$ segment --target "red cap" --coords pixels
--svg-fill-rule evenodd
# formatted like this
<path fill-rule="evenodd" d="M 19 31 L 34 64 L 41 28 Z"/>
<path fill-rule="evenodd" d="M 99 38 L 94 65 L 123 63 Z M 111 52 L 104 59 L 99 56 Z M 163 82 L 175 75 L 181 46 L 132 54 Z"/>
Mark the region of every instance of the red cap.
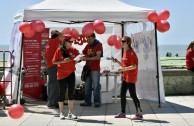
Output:
<path fill-rule="evenodd" d="M 74 41 L 75 39 L 71 37 L 71 35 L 66 34 L 64 35 L 63 36 L 64 40 L 67 41 Z"/>

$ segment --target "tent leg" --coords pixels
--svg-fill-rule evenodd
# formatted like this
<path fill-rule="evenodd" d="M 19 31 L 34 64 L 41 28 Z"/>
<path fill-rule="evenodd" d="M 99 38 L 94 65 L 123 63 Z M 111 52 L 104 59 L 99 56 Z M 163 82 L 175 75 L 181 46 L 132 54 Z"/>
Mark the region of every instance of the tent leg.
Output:
<path fill-rule="evenodd" d="M 156 23 L 154 24 L 155 28 L 154 26 L 155 30 L 155 37 L 156 45 L 155 43 L 156 53 L 156 67 L 157 73 L 156 77 L 157 79 L 158 93 L 158 107 L 160 108 L 161 107 L 160 94 L 160 90 L 159 77 L 159 70 L 158 57 L 158 45 L 157 36 Z"/>
<path fill-rule="evenodd" d="M 23 58 L 22 60 L 23 56 L 22 57 L 23 53 L 23 38 L 24 34 L 22 34 L 22 38 L 21 47 L 20 62 L 19 70 L 18 75 L 18 85 L 16 86 L 18 86 L 17 90 L 16 101 L 17 104 L 20 104 L 21 88 L 21 76 L 22 72 L 21 74 L 21 69 Z"/>

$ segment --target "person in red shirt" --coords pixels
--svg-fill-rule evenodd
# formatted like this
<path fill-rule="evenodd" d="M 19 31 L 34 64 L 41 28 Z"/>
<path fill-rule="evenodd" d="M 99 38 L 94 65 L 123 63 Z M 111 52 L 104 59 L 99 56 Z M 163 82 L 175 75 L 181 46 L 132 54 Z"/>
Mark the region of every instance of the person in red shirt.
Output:
<path fill-rule="evenodd" d="M 68 89 L 68 104 L 69 112 L 67 116 L 67 118 L 73 119 L 77 119 L 77 115 L 76 117 L 73 113 L 72 115 L 73 109 L 73 102 L 74 96 L 73 98 L 75 87 L 75 80 L 76 80 L 74 71 L 76 70 L 75 64 L 78 62 L 73 59 L 80 54 L 79 53 L 78 50 L 73 47 L 72 46 L 73 40 L 74 40 L 70 35 L 66 35 L 65 34 L 63 43 L 61 47 L 57 49 L 55 53 L 52 62 L 53 60 L 53 64 L 57 64 L 58 69 L 57 74 L 57 78 L 59 85 L 59 104 L 60 118 L 63 119 L 65 118 L 64 113 L 64 106 L 63 102 L 65 99 L 66 90 Z"/>
<path fill-rule="evenodd" d="M 136 110 L 136 115 L 131 119 L 135 120 L 137 119 L 141 119 L 143 118 L 142 113 L 142 109 L 141 109 L 139 100 L 136 93 L 136 89 L 135 84 L 137 80 L 138 68 L 138 59 L 136 54 L 131 46 L 131 38 L 127 36 L 124 36 L 122 39 L 122 47 L 124 50 L 123 56 L 122 58 L 122 62 L 121 62 L 116 59 L 112 58 L 113 62 L 119 63 L 118 64 L 122 67 L 118 69 L 118 72 L 122 72 L 122 76 L 123 80 L 122 82 L 120 95 L 121 97 L 121 113 L 120 113 L 114 117 L 117 118 L 126 118 L 125 110 L 126 106 L 126 94 L 128 89 L 130 94 L 130 95 L 133 100 Z"/>
<path fill-rule="evenodd" d="M 95 107 L 100 107 L 101 105 L 101 101 L 100 92 L 101 88 L 100 81 L 100 60 L 103 54 L 102 42 L 101 44 L 96 38 L 95 34 L 93 33 L 92 35 L 87 37 L 88 43 L 82 51 L 85 56 L 80 58 L 82 61 L 86 61 L 86 65 L 90 67 L 91 71 L 89 76 L 87 76 L 85 84 L 85 97 L 84 95 L 85 102 L 80 104 L 82 106 L 91 106 L 91 102 L 92 90 L 93 90 L 94 101 Z"/>
<path fill-rule="evenodd" d="M 194 72 L 194 41 L 192 41 L 189 45 L 186 52 L 186 69 L 191 71 Z"/>
<path fill-rule="evenodd" d="M 48 93 L 47 104 L 47 105 L 50 109 L 50 107 L 54 107 L 58 108 L 59 91 L 57 77 L 57 65 L 52 63 L 52 60 L 55 52 L 61 43 L 62 39 L 63 41 L 62 34 L 62 33 L 56 30 L 52 30 L 51 33 L 51 37 L 48 41 L 46 45 L 45 44 L 44 56 L 46 60 L 46 65 L 48 76 L 47 95 Z"/>

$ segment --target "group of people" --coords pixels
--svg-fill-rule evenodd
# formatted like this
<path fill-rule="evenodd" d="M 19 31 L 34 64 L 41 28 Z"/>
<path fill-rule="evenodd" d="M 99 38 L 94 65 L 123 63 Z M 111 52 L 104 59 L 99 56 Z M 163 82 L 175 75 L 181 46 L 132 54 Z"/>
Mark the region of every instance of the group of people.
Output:
<path fill-rule="evenodd" d="M 166 55 L 166 57 L 172 57 L 172 53 L 171 52 L 167 52 Z M 179 56 L 177 52 L 175 55 L 177 58 Z"/>
<path fill-rule="evenodd" d="M 90 67 L 91 71 L 89 76 L 87 76 L 85 83 L 85 91 L 84 102 L 79 105 L 81 106 L 92 106 L 91 98 L 93 90 L 94 102 L 94 107 L 101 107 L 101 97 L 100 92 L 101 88 L 100 81 L 100 61 L 103 54 L 103 48 L 102 44 L 96 37 L 95 33 L 87 37 L 88 43 L 82 51 L 84 56 L 80 58 L 80 61 L 74 61 L 74 58 L 79 55 L 79 51 L 72 46 L 74 39 L 69 35 L 64 35 L 60 32 L 56 30 L 51 32 L 51 38 L 45 47 L 45 57 L 47 62 L 48 78 L 48 101 L 47 106 L 55 106 L 59 105 L 60 119 L 68 118 L 73 119 L 78 119 L 73 112 L 73 104 L 75 85 L 76 75 L 75 77 L 76 64 L 82 61 L 85 61 L 87 66 Z M 122 47 L 124 50 L 122 61 L 112 58 L 112 61 L 119 64 L 122 67 L 117 70 L 122 73 L 122 77 L 123 79 L 122 83 L 120 97 L 121 95 L 121 113 L 115 116 L 115 118 L 126 118 L 125 110 L 126 106 L 126 94 L 128 89 L 130 94 L 133 100 L 136 110 L 136 114 L 133 119 L 141 119 L 143 118 L 139 100 L 137 97 L 135 84 L 137 80 L 138 68 L 138 59 L 136 54 L 131 46 L 131 38 L 125 35 L 122 39 Z M 68 89 L 68 112 L 67 117 L 65 117 L 64 110 L 64 106 L 65 94 Z"/>

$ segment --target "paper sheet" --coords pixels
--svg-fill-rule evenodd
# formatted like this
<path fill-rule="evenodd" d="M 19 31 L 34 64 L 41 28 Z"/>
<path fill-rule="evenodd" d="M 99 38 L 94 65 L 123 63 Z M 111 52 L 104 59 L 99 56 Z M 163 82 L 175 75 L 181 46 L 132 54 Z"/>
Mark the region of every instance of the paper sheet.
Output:
<path fill-rule="evenodd" d="M 80 61 L 80 57 L 86 56 L 82 54 L 79 54 L 78 56 L 74 58 L 74 61 Z"/>

